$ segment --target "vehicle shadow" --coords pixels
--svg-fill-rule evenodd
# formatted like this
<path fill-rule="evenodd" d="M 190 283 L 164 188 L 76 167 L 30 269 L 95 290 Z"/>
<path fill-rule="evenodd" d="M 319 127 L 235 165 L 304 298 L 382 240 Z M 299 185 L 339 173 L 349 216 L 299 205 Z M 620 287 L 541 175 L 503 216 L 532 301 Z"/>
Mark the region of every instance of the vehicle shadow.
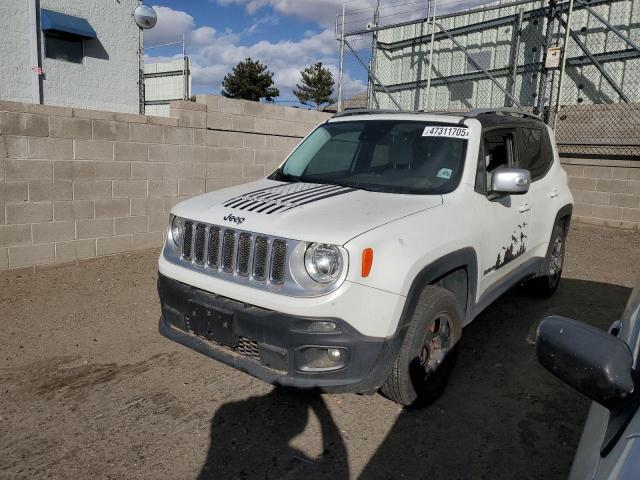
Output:
<path fill-rule="evenodd" d="M 426 408 L 403 410 L 360 474 L 360 479 L 384 479 L 415 478 L 435 480 L 466 479 L 562 479 L 567 477 L 587 412 L 588 401 L 540 367 L 535 356 L 535 331 L 541 319 L 551 314 L 566 315 L 605 329 L 622 314 L 630 288 L 581 280 L 563 279 L 557 293 L 549 300 L 534 299 L 521 289 L 514 289 L 497 301 L 464 330 L 457 363 L 449 383 L 442 396 Z M 276 389 L 267 394 L 224 405 L 212 417 L 210 446 L 199 479 L 228 478 L 349 478 L 349 465 L 346 446 L 322 396 Z M 311 435 L 322 436 L 322 454 L 317 458 L 309 458 L 291 444 L 291 440 L 307 429 L 311 412 L 315 413 L 321 428 Z M 361 448 L 351 439 L 348 446 L 354 453 Z M 357 471 L 363 467 L 355 465 L 351 469 Z"/>
<path fill-rule="evenodd" d="M 210 444 L 205 463 L 198 477 L 198 480 L 242 478 L 319 478 L 327 476 L 337 480 L 349 478 L 346 447 L 341 436 L 321 395 L 317 393 L 296 391 L 280 388 L 275 388 L 266 395 L 250 397 L 246 400 L 225 404 L 215 414 L 211 421 Z M 304 432 L 307 427 L 310 412 L 314 413 L 320 425 L 320 435 L 322 439 L 322 452 L 319 458 L 310 458 L 304 453 L 290 444 L 293 439 Z"/>

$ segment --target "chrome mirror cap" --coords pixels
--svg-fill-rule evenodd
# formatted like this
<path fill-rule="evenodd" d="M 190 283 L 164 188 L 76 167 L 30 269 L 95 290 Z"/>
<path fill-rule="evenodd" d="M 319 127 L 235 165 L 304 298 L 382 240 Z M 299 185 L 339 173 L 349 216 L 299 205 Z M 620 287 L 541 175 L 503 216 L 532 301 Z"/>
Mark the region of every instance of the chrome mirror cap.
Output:
<path fill-rule="evenodd" d="M 494 171 L 491 176 L 491 183 L 490 194 L 524 194 L 528 192 L 531 181 L 530 171 L 524 169 L 508 168 L 499 168 Z"/>

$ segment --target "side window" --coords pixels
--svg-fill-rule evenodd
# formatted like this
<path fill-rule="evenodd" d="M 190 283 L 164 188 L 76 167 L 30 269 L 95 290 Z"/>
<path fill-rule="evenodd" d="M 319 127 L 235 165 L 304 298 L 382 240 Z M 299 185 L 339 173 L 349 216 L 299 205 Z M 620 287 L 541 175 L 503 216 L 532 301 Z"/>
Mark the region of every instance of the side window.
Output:
<path fill-rule="evenodd" d="M 519 134 L 519 167 L 530 171 L 532 182 L 544 177 L 553 160 L 552 151 L 549 139 L 547 132 L 541 129 L 531 128 L 521 128 Z"/>
<path fill-rule="evenodd" d="M 513 131 L 491 131 L 484 134 L 482 143 L 481 150 L 476 178 L 476 191 L 483 193 L 487 192 L 491 184 L 491 178 L 492 172 L 498 168 L 513 166 L 515 161 L 514 148 L 514 141 L 515 137 Z"/>

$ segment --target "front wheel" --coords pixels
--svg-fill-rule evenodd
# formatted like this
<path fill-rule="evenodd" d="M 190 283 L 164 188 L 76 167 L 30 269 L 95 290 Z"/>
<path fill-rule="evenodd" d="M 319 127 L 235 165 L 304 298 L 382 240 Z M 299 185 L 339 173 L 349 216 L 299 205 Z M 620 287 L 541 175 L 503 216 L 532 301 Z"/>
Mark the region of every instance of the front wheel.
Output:
<path fill-rule="evenodd" d="M 541 298 L 547 298 L 553 295 L 558 287 L 563 269 L 566 238 L 565 228 L 560 224 L 556 224 L 553 229 L 547 254 L 544 261 L 541 275 L 527 282 L 527 286 L 534 295 Z"/>
<path fill-rule="evenodd" d="M 390 374 L 381 388 L 382 395 L 404 406 L 422 406 L 435 400 L 443 390 L 449 378 L 455 362 L 458 342 L 461 336 L 462 315 L 460 306 L 454 295 L 449 291 L 437 286 L 427 286 L 422 292 L 418 301 L 400 351 Z"/>

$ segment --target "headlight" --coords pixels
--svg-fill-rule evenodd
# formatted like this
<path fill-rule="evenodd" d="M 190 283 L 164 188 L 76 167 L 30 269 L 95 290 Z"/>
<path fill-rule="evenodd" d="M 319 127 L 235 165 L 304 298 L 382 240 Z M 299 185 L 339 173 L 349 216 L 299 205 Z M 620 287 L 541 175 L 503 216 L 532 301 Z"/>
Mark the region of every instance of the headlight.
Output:
<path fill-rule="evenodd" d="M 170 229 L 171 237 L 176 246 L 181 248 L 183 243 L 185 227 L 185 219 L 180 217 L 174 216 L 171 223 Z"/>
<path fill-rule="evenodd" d="M 327 244 L 312 243 L 308 247 L 305 253 L 305 267 L 307 272 L 312 279 L 319 283 L 327 284 L 335 281 L 339 278 L 342 271 L 343 265 L 342 256 L 337 246 Z"/>

